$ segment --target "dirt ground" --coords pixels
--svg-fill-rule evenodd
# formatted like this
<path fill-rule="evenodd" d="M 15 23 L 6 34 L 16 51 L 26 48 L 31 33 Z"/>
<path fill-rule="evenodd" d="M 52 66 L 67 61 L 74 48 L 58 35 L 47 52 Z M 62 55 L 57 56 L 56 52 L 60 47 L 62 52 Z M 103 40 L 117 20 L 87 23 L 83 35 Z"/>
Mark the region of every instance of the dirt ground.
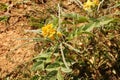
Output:
<path fill-rule="evenodd" d="M 33 47 L 34 47 L 32 43 L 28 44 L 24 46 L 21 46 L 23 44 L 27 42 L 30 42 L 30 40 L 18 40 L 19 38 L 28 38 L 31 37 L 33 34 L 30 35 L 30 34 L 24 33 L 24 30 L 29 29 L 30 27 L 28 26 L 23 27 L 21 25 L 17 25 L 16 26 L 14 25 L 14 26 L 12 26 L 9 29 L 5 31 L 3 30 L 2 33 L 0 33 L 0 40 L 2 40 L 0 41 L 0 75 L 2 77 L 6 76 L 8 73 L 12 72 L 17 65 L 20 65 L 21 63 L 23 63 L 27 61 L 32 57 L 33 54 L 34 54 Z M 3 25 L 2 24 L 0 25 L 0 30 L 6 28 L 6 26 Z M 6 56 L 9 56 L 10 59 L 12 59 L 12 62 L 10 60 L 8 60 L 8 58 Z M 14 49 L 17 48 L 18 46 L 21 46 L 20 48 L 17 49 Z M 25 23 L 25 22 L 21 22 L 21 23 Z M 25 25 L 25 24 L 22 24 Z"/>
<path fill-rule="evenodd" d="M 18 8 L 20 9 L 14 8 L 13 8 L 11 13 L 9 14 L 12 15 L 9 20 L 9 24 L 4 22 L 0 22 L 0 78 L 2 78 L 11 73 L 17 66 L 25 63 L 30 60 L 33 56 L 35 52 L 34 51 L 34 43 L 30 43 L 29 42 L 33 41 L 31 40 L 22 40 L 22 38 L 29 39 L 27 38 L 31 38 L 35 36 L 35 34 L 31 33 L 26 33 L 25 30 L 29 30 L 31 28 L 28 24 L 27 18 L 23 17 L 25 10 L 24 8 Z M 3 3 L 8 4 L 9 2 L 9 0 L 0 0 L 0 3 Z M 0 11 L 0 16 L 6 15 L 7 11 L 4 12 Z M 25 43 L 29 43 L 28 45 Z"/>
<path fill-rule="evenodd" d="M 27 61 L 32 57 L 34 53 L 33 48 L 34 47 L 32 43 L 22 46 L 21 45 L 27 42 L 30 42 L 30 40 L 18 40 L 16 39 L 23 38 L 27 38 L 31 37 L 30 35 L 23 32 L 25 29 L 25 28 L 20 27 L 22 26 L 17 26 L 16 28 L 14 27 L 10 27 L 12 28 L 7 31 L 2 32 L 4 33 L 0 33 L 0 41 L 1 39 L 0 44 L 0 76 L 2 77 L 6 76 L 6 75 L 14 70 L 14 68 L 22 63 L 26 62 Z M 1 24 L 0 28 L 6 27 L 2 25 Z M 22 47 L 18 48 L 17 47 L 21 46 Z M 27 29 L 30 29 L 28 28 L 30 27 L 26 28 Z M 15 49 L 16 47 L 18 49 Z"/>

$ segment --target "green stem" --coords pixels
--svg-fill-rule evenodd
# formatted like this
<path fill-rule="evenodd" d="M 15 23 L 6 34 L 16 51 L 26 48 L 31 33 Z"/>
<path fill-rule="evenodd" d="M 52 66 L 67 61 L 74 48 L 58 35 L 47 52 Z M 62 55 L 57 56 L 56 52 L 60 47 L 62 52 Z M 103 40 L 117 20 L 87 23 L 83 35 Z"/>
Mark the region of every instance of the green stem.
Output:
<path fill-rule="evenodd" d="M 63 61 L 64 64 L 67 69 L 69 69 L 69 68 L 65 59 L 65 57 L 63 51 L 62 42 L 60 45 L 60 49 Z"/>

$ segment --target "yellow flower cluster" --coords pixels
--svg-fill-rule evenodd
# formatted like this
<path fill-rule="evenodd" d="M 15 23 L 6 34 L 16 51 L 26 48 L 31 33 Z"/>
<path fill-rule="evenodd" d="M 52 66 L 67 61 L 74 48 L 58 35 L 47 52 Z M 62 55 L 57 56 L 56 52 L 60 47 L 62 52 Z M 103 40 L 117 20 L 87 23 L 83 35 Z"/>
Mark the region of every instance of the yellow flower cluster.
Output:
<path fill-rule="evenodd" d="M 55 28 L 54 29 L 52 24 L 49 24 L 43 27 L 42 28 L 42 36 L 46 38 L 48 38 L 52 40 L 56 39 L 55 38 L 55 34 L 56 35 L 59 37 L 63 36 L 62 35 L 62 33 L 57 31 Z"/>
<path fill-rule="evenodd" d="M 99 0 L 94 0 L 90 1 L 92 0 L 87 0 L 87 2 L 83 4 L 83 9 L 87 11 L 91 10 L 91 8 L 97 6 L 99 4 Z"/>

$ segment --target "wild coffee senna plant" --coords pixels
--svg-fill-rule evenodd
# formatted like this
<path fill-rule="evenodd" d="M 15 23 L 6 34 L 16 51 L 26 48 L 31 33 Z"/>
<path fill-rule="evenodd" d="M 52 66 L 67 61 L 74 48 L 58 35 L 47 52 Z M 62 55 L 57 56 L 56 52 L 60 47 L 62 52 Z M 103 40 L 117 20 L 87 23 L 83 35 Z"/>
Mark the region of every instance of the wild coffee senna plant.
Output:
<path fill-rule="evenodd" d="M 96 57 L 94 57 L 97 53 L 92 56 L 91 54 L 87 54 L 91 52 L 85 48 L 85 47 L 89 46 L 91 38 L 95 36 L 96 35 L 92 34 L 94 28 L 97 28 L 102 27 L 109 24 L 111 22 L 115 20 L 113 18 L 105 17 L 106 16 L 102 17 L 93 19 L 74 13 L 73 13 L 65 14 L 65 13 L 60 16 L 63 20 L 61 22 L 60 26 L 60 31 L 56 30 L 59 26 L 59 18 L 55 16 L 52 16 L 52 20 L 49 21 L 51 22 L 45 23 L 48 25 L 43 26 L 38 32 L 43 36 L 40 36 L 40 39 L 44 39 L 39 43 L 43 43 L 43 45 L 38 49 L 41 49 L 40 53 L 32 60 L 36 61 L 34 63 L 33 70 L 42 72 L 38 78 L 44 80 L 70 80 L 71 77 L 71 80 L 75 80 L 76 76 L 79 80 L 82 76 L 79 75 L 84 75 L 84 78 L 87 76 L 89 76 L 87 69 L 92 69 L 93 71 L 99 68 L 95 65 L 98 64 L 102 65 L 101 64 L 94 61 L 96 61 Z M 61 39 L 56 40 L 58 35 L 58 39 L 59 38 L 63 36 L 63 37 L 62 41 Z M 84 70 L 84 67 L 86 67 L 86 72 L 82 71 Z M 53 41 L 47 40 L 45 39 L 48 38 L 52 40 Z M 69 79 L 66 79 L 65 77 L 66 75 Z M 82 25 L 77 25 L 81 23 Z M 76 67 L 78 64 L 78 68 Z M 85 51 L 87 50 L 88 52 Z M 75 69 L 74 67 L 75 65 Z"/>

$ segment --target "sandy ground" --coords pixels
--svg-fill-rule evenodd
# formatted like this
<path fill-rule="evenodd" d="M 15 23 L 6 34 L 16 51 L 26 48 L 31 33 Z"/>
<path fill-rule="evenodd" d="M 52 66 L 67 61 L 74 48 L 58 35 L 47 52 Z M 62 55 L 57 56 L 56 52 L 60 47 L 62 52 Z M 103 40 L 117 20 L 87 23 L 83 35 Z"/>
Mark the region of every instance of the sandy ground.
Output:
<path fill-rule="evenodd" d="M 9 73 L 13 71 L 16 66 L 26 62 L 27 61 L 33 56 L 34 52 L 34 43 L 30 43 L 28 42 L 31 42 L 31 40 L 20 40 L 23 38 L 30 38 L 30 37 L 35 35 L 33 34 L 23 32 L 31 27 L 25 26 L 27 27 L 24 27 L 19 25 L 17 26 L 8 28 L 10 29 L 5 31 L 3 30 L 2 34 L 1 32 L 0 34 L 0 77 L 4 77 L 5 76 Z M 0 29 L 4 29 L 5 27 L 4 25 L 0 25 Z M 28 43 L 30 44 L 28 44 L 25 45 L 23 44 Z M 22 22 L 20 23 L 24 23 L 26 22 Z"/>
<path fill-rule="evenodd" d="M 20 40 L 23 38 L 31 38 L 35 36 L 34 34 L 29 33 L 25 33 L 25 30 L 29 30 L 30 28 L 30 26 L 28 26 L 28 23 L 25 17 L 21 17 L 19 21 L 18 18 L 19 20 L 19 12 L 21 12 L 21 14 L 25 14 L 22 11 L 25 9 L 23 8 L 24 9 L 19 9 L 17 10 L 13 9 L 14 14 L 12 13 L 10 13 L 14 16 L 12 17 L 10 17 L 9 21 L 9 25 L 5 25 L 7 24 L 4 22 L 0 22 L 0 78 L 2 78 L 9 74 L 19 65 L 24 63 L 28 61 L 32 58 L 34 53 L 35 53 L 34 50 L 34 43 L 30 43 L 28 42 L 31 42 L 31 40 Z M 0 3 L 3 3 L 8 4 L 8 1 L 10 0 L 1 0 Z M 1 13 L 0 16 L 2 16 L 6 14 L 6 12 L 0 12 Z M 15 11 L 16 13 L 18 15 L 15 15 Z M 25 43 L 29 43 L 29 44 L 28 44 Z M 25 45 L 23 44 L 27 44 L 26 45 Z M 14 23 L 16 24 L 13 24 Z"/>

